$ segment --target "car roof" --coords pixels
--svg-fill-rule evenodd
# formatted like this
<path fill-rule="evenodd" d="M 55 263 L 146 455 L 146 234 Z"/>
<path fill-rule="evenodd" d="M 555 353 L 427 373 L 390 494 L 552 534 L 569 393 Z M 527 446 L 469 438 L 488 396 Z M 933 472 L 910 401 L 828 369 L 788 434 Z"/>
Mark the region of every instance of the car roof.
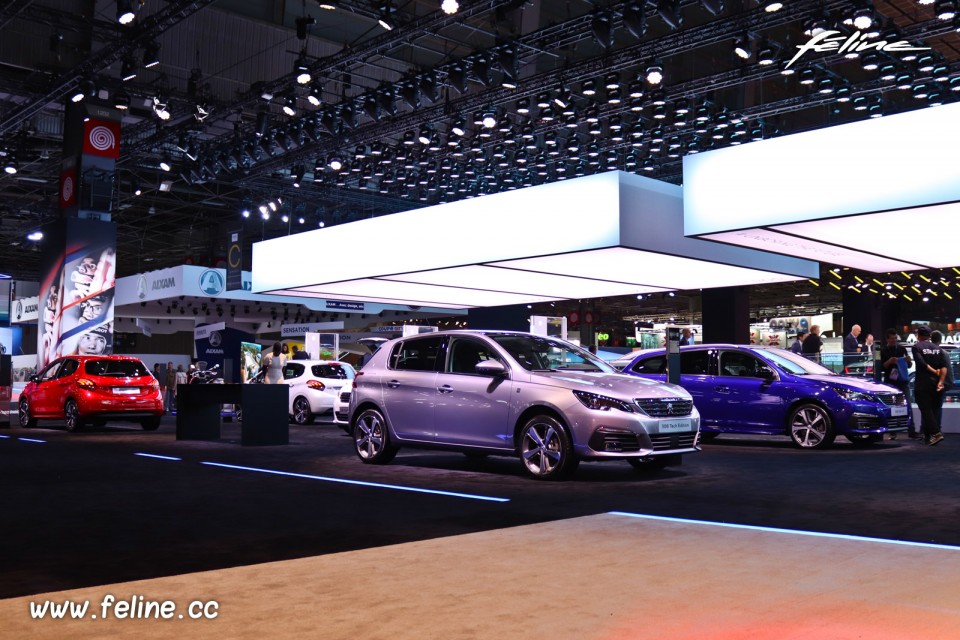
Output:
<path fill-rule="evenodd" d="M 142 362 L 142 360 L 136 356 L 108 354 L 96 355 L 81 355 L 70 355 L 62 356 L 58 359 L 64 359 L 68 358 L 82 360 L 80 361 L 93 360 L 102 360 L 133 361 L 137 361 Z"/>
<path fill-rule="evenodd" d="M 349 363 L 337 360 L 336 361 L 328 360 L 310 360 L 300 359 L 294 360 L 288 360 L 287 364 L 302 364 L 306 366 L 311 366 L 320 364 L 329 365 L 352 366 Z"/>

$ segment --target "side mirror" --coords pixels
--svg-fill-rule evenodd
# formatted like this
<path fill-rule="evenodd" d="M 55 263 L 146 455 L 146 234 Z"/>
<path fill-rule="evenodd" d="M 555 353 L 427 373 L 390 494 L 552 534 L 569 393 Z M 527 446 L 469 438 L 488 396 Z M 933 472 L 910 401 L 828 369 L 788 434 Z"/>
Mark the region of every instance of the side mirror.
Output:
<path fill-rule="evenodd" d="M 776 380 L 777 376 L 774 370 L 769 367 L 765 366 L 760 368 L 759 373 L 759 377 L 765 381 L 770 382 Z"/>
<path fill-rule="evenodd" d="M 30 381 L 36 383 L 40 381 L 39 375 L 35 374 L 33 375 L 31 375 L 29 379 Z"/>
<path fill-rule="evenodd" d="M 486 360 L 480 362 L 475 365 L 475 369 L 476 373 L 483 375 L 495 377 L 502 377 L 507 375 L 507 369 L 502 362 L 495 360 Z"/>

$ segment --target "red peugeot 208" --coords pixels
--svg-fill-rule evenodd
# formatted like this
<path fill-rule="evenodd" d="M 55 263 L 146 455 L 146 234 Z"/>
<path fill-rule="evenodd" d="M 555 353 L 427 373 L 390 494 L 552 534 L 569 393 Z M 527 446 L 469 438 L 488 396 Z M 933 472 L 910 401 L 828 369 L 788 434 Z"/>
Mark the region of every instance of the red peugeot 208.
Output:
<path fill-rule="evenodd" d="M 163 401 L 158 382 L 137 357 L 111 355 L 107 356 L 66 356 L 53 361 L 32 378 L 21 393 L 18 406 L 20 426 L 26 428 L 36 426 L 38 419 L 64 420 L 68 431 L 78 430 L 88 423 L 102 424 L 109 420 L 139 421 L 144 430 L 157 430 L 164 411 Z"/>

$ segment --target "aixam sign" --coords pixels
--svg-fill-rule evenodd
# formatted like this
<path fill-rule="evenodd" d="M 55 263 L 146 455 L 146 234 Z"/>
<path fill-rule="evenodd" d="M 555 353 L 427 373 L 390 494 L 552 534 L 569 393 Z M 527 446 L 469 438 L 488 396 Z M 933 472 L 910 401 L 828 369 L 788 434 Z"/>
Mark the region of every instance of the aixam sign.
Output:
<path fill-rule="evenodd" d="M 904 40 L 889 42 L 885 40 L 870 40 L 860 31 L 856 31 L 847 37 L 835 30 L 826 30 L 811 37 L 805 44 L 797 45 L 798 53 L 786 64 L 785 68 L 789 68 L 806 53 L 810 51 L 818 53 L 834 52 L 838 54 L 854 52 L 858 53 L 872 49 L 882 52 L 893 54 L 914 51 L 920 51 L 929 50 L 929 47 L 917 47 Z"/>

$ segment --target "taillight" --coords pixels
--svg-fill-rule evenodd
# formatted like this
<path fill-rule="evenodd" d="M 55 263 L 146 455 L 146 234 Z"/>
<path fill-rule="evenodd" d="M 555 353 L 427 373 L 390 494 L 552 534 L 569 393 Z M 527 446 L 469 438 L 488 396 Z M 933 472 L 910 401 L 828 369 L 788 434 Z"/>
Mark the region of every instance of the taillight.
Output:
<path fill-rule="evenodd" d="M 153 379 L 149 384 L 150 387 L 154 389 L 159 389 L 159 381 L 155 379 Z"/>
<path fill-rule="evenodd" d="M 353 382 L 353 387 L 356 388 L 359 386 L 360 377 L 364 375 L 365 374 L 361 371 L 357 371 L 356 373 L 355 371 L 355 376 Z"/>
<path fill-rule="evenodd" d="M 315 390 L 322 391 L 325 389 L 325 385 L 321 382 L 317 380 L 310 380 L 306 383 L 309 389 L 310 388 Z"/>
<path fill-rule="evenodd" d="M 96 388 L 96 384 L 92 381 L 84 378 L 81 378 L 76 381 L 77 386 L 84 388 L 91 389 Z"/>

